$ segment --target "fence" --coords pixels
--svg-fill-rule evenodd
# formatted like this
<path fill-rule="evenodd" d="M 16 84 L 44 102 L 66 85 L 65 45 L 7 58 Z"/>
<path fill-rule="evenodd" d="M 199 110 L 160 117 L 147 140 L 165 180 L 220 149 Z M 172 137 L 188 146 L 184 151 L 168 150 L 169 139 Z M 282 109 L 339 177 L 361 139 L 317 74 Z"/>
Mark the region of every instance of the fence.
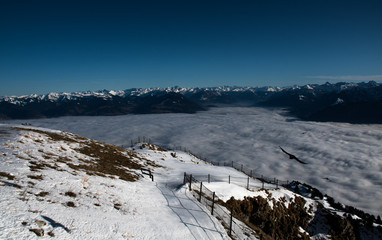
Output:
<path fill-rule="evenodd" d="M 249 169 L 244 167 L 243 164 L 237 164 L 232 161 L 230 162 L 225 162 L 221 163 L 217 162 L 209 162 L 212 164 L 216 166 L 228 166 L 233 168 L 243 173 L 252 178 L 258 179 L 259 180 L 264 183 L 277 185 L 276 186 L 276 188 L 281 185 L 288 185 L 290 181 L 286 180 L 280 180 L 274 177 L 273 178 L 264 176 L 262 174 L 256 173 L 253 169 Z"/>
<path fill-rule="evenodd" d="M 218 162 L 210 161 L 195 154 L 186 148 L 181 146 L 163 146 L 159 146 L 164 149 L 176 151 L 174 150 L 178 150 L 186 152 L 195 157 L 206 162 L 216 166 L 224 166 L 231 167 L 243 173 L 252 178 L 260 180 L 262 183 L 262 188 L 270 189 L 289 184 L 289 180 L 281 180 L 274 177 L 270 177 L 264 176 L 263 175 L 256 172 L 252 169 L 247 168 L 242 164 L 235 163 L 234 161 L 226 162 Z M 131 146 L 133 146 L 135 142 L 136 143 L 143 142 L 151 143 L 151 139 L 147 137 L 143 136 L 142 137 L 138 137 L 136 141 L 132 140 L 131 141 Z M 232 178 L 231 176 L 231 180 L 235 180 Z M 239 182 L 235 182 L 236 185 Z M 244 185 L 240 184 L 238 185 L 242 186 Z M 249 187 L 246 188 L 249 189 Z"/>
<path fill-rule="evenodd" d="M 249 239 L 249 236 L 254 236 L 256 233 L 250 228 L 240 221 L 239 222 L 232 212 L 220 204 L 224 202 L 216 196 L 215 192 L 213 192 L 203 185 L 203 182 L 199 181 L 192 176 L 192 174 L 188 175 L 187 173 L 184 173 L 184 184 L 187 184 L 189 189 L 193 194 L 196 199 L 205 206 L 212 213 L 210 214 L 214 216 L 220 221 L 227 231 L 229 235 L 232 239 Z"/>
<path fill-rule="evenodd" d="M 186 152 L 195 157 L 213 165 L 218 166 L 226 166 L 231 167 L 249 176 L 245 178 L 241 177 L 224 176 L 200 175 L 194 176 L 184 173 L 184 184 L 188 184 L 189 189 L 197 200 L 205 206 L 223 225 L 232 239 L 250 239 L 258 234 L 244 223 L 238 220 L 234 213 L 222 205 L 224 202 L 216 196 L 216 194 L 203 185 L 203 182 L 221 182 L 223 181 L 245 187 L 248 189 L 260 188 L 258 181 L 254 181 L 255 178 L 261 182 L 261 188 L 266 189 L 277 188 L 281 185 L 288 185 L 290 181 L 282 181 L 276 178 L 267 177 L 257 173 L 252 169 L 248 169 L 243 166 L 243 164 L 238 164 L 232 161 L 230 162 L 215 162 L 209 161 L 205 158 L 200 157 L 183 147 L 177 146 L 160 146 L 161 148 L 169 150 L 180 150 Z M 151 143 L 151 139 L 144 137 L 138 137 L 138 141 L 134 142 L 131 139 L 131 144 L 132 148 L 135 143 L 144 142 Z M 198 181 L 195 177 L 199 179 Z"/>
<path fill-rule="evenodd" d="M 227 175 L 222 175 L 218 176 L 209 174 L 197 174 L 192 176 L 199 181 L 207 183 L 214 182 L 225 182 L 231 184 L 231 183 L 245 188 L 248 190 L 269 189 L 276 189 L 280 186 L 278 184 L 279 182 L 276 178 L 275 185 L 273 179 L 272 182 L 263 181 L 260 177 L 260 179 L 248 176 L 246 177 L 242 177 Z"/>

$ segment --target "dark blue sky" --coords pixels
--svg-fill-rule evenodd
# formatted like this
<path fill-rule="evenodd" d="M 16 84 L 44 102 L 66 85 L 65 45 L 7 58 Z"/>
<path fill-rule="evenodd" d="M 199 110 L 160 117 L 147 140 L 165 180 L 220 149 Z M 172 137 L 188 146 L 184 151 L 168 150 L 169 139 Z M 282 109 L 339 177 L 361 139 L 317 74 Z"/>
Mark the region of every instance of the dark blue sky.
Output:
<path fill-rule="evenodd" d="M 36 93 L 109 89 L 118 90 L 136 87 L 166 87 L 170 86 L 201 87 L 226 85 L 249 86 L 284 86 L 298 84 L 346 81 L 382 81 L 382 1 L 327 1 L 323 0 L 287 1 L 199 1 L 195 0 L 159 1 L 72 1 L 68 0 L 38 1 L 0 0 L 0 95 L 16 95 Z"/>

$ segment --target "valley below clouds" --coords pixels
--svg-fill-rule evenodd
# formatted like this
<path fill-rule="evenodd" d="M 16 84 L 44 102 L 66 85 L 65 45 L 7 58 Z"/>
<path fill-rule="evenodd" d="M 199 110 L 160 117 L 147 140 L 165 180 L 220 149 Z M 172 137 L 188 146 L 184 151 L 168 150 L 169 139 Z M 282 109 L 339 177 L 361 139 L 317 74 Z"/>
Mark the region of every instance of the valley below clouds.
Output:
<path fill-rule="evenodd" d="M 307 183 L 333 197 L 336 201 L 353 206 L 370 213 L 382 216 L 382 125 L 359 125 L 343 123 L 325 123 L 301 121 L 287 115 L 284 111 L 276 109 L 229 107 L 223 107 L 193 114 L 158 114 L 88 117 L 68 117 L 28 120 L 34 126 L 63 130 L 117 145 L 130 146 L 131 141 L 143 136 L 150 139 L 152 143 L 164 146 L 182 146 L 197 155 L 210 161 L 223 163 L 232 161 L 267 177 L 275 177 L 281 180 L 296 180 Z M 303 164 L 291 159 L 280 150 L 279 146 L 294 155 L 307 164 Z M 14 120 L 9 123 L 24 123 L 26 120 Z"/>

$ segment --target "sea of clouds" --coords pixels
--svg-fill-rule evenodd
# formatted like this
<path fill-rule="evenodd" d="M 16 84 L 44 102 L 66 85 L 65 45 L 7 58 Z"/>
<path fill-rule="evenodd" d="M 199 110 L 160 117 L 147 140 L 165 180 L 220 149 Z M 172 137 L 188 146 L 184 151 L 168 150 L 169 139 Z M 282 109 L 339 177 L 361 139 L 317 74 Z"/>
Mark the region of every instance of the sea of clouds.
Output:
<path fill-rule="evenodd" d="M 297 180 L 308 183 L 343 203 L 354 206 L 375 215 L 382 215 L 382 125 L 358 125 L 342 123 L 323 123 L 299 121 L 287 115 L 282 110 L 257 108 L 215 108 L 208 111 L 194 114 L 158 114 L 90 117 L 65 117 L 48 119 L 28 120 L 31 125 L 63 130 L 117 145 L 130 146 L 132 140 L 144 136 L 157 144 L 167 146 L 181 146 L 202 157 L 215 162 L 234 162 L 265 176 L 277 178 L 283 180 Z M 308 164 L 302 164 L 290 159 L 280 150 L 279 145 Z M 11 121 L 20 123 L 26 121 Z"/>

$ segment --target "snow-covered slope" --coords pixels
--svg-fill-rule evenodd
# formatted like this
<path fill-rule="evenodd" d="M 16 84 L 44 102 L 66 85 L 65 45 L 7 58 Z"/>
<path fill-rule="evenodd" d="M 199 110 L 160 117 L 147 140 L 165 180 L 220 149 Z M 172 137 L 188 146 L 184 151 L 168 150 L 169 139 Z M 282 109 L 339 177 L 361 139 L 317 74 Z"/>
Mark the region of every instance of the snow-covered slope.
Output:
<path fill-rule="evenodd" d="M 183 169 L 191 170 L 195 166 L 204 169 L 205 164 L 195 165 L 198 160 L 187 154 L 180 152 L 175 160 L 168 152 L 158 151 L 154 148 L 138 151 L 126 150 L 72 134 L 52 130 L 23 127 L 11 128 L 1 125 L 1 142 L 0 207 L 1 211 L 0 232 L 0 239 L 36 239 L 37 235 L 52 236 L 59 239 L 205 239 L 229 239 L 227 233 L 216 218 L 211 217 L 192 195 L 183 188 L 165 187 L 182 184 Z M 141 174 L 140 166 L 155 170 L 155 181 Z M 181 160 L 183 168 L 173 168 Z M 110 157 L 116 161 L 102 165 L 104 161 L 110 161 Z"/>
<path fill-rule="evenodd" d="M 217 167 L 203 161 L 189 153 L 181 151 L 169 151 L 148 143 L 138 143 L 126 149 L 65 132 L 27 126 L 14 126 L 2 124 L 0 128 L 0 215 L 0 239 L 33 239 L 54 237 L 58 239 L 231 239 L 219 219 L 212 215 L 206 206 L 198 202 L 194 196 L 195 192 L 188 190 L 188 186 L 184 184 L 184 173 L 193 174 L 197 179 L 210 174 L 214 180 L 204 186 L 215 192 L 222 201 L 215 203 L 234 209 L 242 201 L 253 198 L 253 204 L 265 198 L 266 211 L 289 211 L 296 208 L 298 200 L 304 202 L 302 207 L 310 226 L 295 226 L 298 230 L 296 237 L 327 238 L 331 225 L 317 218 L 317 213 L 331 215 L 335 208 L 323 211 L 321 205 L 329 205 L 326 200 L 313 199 L 308 193 L 303 196 L 284 188 L 267 185 L 268 190 L 260 188 L 264 185 L 259 181 L 252 178 L 246 188 L 240 181 L 249 177 L 229 167 Z M 274 236 L 267 228 L 262 229 L 255 225 L 256 232 L 235 232 L 239 239 L 257 239 L 261 233 L 265 237 Z M 363 236 L 381 237 L 376 224 L 370 229 L 362 230 Z M 154 181 L 147 175 L 142 174 L 141 168 L 150 169 L 154 176 Z M 228 177 L 232 178 L 232 182 L 216 181 Z M 274 234 L 282 234 L 278 227 Z M 246 216 L 244 212 L 234 217 Z M 351 218 L 360 218 L 353 214 Z M 271 218 L 264 221 L 275 221 Z"/>

